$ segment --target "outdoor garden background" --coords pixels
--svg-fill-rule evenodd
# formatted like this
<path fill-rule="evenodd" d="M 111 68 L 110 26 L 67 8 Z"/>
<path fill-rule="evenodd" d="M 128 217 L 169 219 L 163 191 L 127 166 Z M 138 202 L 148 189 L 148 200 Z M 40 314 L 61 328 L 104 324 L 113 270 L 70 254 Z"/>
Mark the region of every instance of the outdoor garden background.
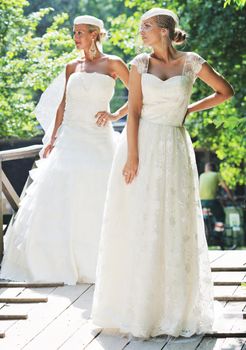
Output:
<path fill-rule="evenodd" d="M 104 52 L 118 55 L 128 62 L 137 54 L 136 47 L 139 19 L 144 12 L 153 7 L 164 7 L 175 11 L 180 16 L 180 27 L 188 32 L 188 41 L 180 50 L 197 52 L 203 57 L 233 85 L 236 95 L 229 101 L 213 109 L 190 115 L 186 122 L 186 126 L 191 135 L 196 151 L 202 150 L 219 164 L 220 173 L 235 195 L 241 197 L 245 194 L 245 178 L 244 161 L 246 153 L 245 125 L 246 79 L 246 0 L 227 1 L 219 0 L 173 0 L 169 1 L 115 0 L 94 1 L 78 0 L 37 0 L 33 1 L 19 0 L 0 0 L 0 129 L 0 150 L 30 143 L 36 143 L 41 141 L 42 130 L 37 123 L 33 111 L 41 94 L 64 67 L 67 62 L 78 56 L 72 37 L 72 25 L 74 17 L 85 14 L 94 15 L 104 20 L 106 29 L 109 30 L 109 36 L 104 45 Z M 111 104 L 112 112 L 127 99 L 127 91 L 117 82 L 116 93 Z M 191 100 L 196 100 L 203 97 L 211 90 L 198 80 Z M 21 185 L 24 180 L 20 179 L 17 189 Z M 197 164 L 200 172 L 202 164 Z"/>

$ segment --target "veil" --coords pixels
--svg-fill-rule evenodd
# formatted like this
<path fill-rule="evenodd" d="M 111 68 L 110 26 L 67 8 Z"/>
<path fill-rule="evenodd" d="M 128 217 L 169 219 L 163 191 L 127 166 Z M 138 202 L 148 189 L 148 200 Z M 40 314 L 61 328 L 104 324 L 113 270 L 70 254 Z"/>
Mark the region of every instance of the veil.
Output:
<path fill-rule="evenodd" d="M 47 144 L 50 140 L 54 125 L 56 116 L 56 112 L 63 97 L 65 86 L 65 70 L 63 70 L 52 82 L 42 94 L 38 103 L 34 111 L 35 116 L 43 129 L 45 133 L 42 140 L 43 144 Z"/>

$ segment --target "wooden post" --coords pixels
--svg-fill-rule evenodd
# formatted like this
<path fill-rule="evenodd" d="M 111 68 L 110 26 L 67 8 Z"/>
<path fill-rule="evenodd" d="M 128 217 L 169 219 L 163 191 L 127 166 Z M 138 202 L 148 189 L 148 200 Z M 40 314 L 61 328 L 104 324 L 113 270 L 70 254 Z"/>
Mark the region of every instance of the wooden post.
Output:
<path fill-rule="evenodd" d="M 6 176 L 3 172 L 2 167 L 2 162 L 14 160 L 27 158 L 36 157 L 42 148 L 42 145 L 34 145 L 17 149 L 11 150 L 0 151 L 0 261 L 2 260 L 3 254 L 3 194 L 4 192 L 7 199 L 14 210 L 17 211 L 18 209 L 20 199 Z M 30 180 L 27 180 L 27 184 L 28 184 Z"/>
<path fill-rule="evenodd" d="M 19 207 L 20 198 L 19 197 L 15 191 L 13 187 L 5 174 L 3 170 L 2 171 L 2 190 L 7 200 L 11 206 L 14 211 L 17 211 Z"/>

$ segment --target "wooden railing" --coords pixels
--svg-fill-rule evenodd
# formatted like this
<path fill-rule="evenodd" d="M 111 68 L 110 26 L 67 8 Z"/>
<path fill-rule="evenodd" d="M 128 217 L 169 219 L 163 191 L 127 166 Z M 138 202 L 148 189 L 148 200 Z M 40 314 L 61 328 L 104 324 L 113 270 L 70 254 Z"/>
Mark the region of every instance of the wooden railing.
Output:
<path fill-rule="evenodd" d="M 15 213 L 19 207 L 20 198 L 17 194 L 4 172 L 2 168 L 2 162 L 22 159 L 36 157 L 39 153 L 43 146 L 41 145 L 35 145 L 31 146 L 21 148 L 3 151 L 0 151 L 0 260 L 2 260 L 3 250 L 3 193 L 14 211 Z M 25 186 L 23 191 L 25 191 L 26 187 L 29 183 L 29 179 L 28 179 Z"/>

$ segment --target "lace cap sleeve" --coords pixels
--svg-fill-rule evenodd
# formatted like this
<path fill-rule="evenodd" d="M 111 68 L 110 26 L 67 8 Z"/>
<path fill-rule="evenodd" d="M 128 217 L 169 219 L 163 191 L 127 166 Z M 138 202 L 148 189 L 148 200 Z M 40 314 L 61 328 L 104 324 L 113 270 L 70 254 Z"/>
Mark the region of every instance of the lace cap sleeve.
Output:
<path fill-rule="evenodd" d="M 148 69 L 148 60 L 149 62 L 148 54 L 144 53 L 137 55 L 136 57 L 131 60 L 129 64 L 131 65 L 135 65 L 136 66 L 139 73 L 140 74 L 146 73 Z"/>
<path fill-rule="evenodd" d="M 204 60 L 206 59 L 204 59 L 199 55 L 195 53 L 192 53 L 192 64 L 193 72 L 197 75 L 200 71 L 202 67 L 202 64 L 207 61 Z"/>

